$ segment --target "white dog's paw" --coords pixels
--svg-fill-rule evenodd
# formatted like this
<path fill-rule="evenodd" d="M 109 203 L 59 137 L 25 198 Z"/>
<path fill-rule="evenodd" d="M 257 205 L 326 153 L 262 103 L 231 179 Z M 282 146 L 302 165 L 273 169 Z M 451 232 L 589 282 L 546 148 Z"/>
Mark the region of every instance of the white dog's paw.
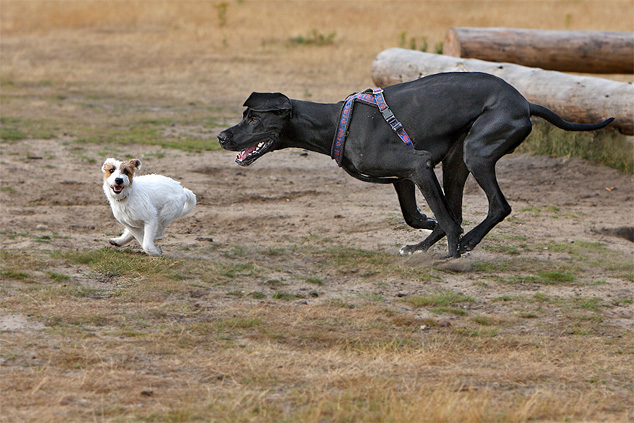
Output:
<path fill-rule="evenodd" d="M 109 239 L 109 243 L 114 246 L 120 247 L 123 244 L 121 244 L 119 239 L 117 238 L 112 238 L 114 239 Z"/>
<path fill-rule="evenodd" d="M 154 246 L 145 247 L 144 249 L 145 253 L 151 256 L 160 256 L 164 253 L 162 253 L 162 249 L 159 247 L 154 245 Z"/>

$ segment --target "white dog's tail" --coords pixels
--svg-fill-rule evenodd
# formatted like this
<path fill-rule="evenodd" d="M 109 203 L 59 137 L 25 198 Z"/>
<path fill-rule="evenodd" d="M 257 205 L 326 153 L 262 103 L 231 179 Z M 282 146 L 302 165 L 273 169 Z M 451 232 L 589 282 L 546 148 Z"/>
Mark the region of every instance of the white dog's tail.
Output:
<path fill-rule="evenodd" d="M 187 197 L 187 199 L 183 207 L 183 211 L 182 212 L 181 217 L 186 215 L 192 211 L 196 204 L 196 197 L 194 193 L 190 190 L 186 188 L 184 188 L 185 193 Z"/>

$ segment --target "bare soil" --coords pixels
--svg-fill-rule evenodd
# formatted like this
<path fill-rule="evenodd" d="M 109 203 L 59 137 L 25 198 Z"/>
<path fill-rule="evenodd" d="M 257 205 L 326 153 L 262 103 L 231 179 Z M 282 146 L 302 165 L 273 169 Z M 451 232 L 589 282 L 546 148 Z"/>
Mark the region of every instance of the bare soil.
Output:
<path fill-rule="evenodd" d="M 413 229 L 404 224 L 393 187 L 360 182 L 350 177 L 326 156 L 295 149 L 269 153 L 247 169 L 233 163 L 235 153 L 219 151 L 193 154 L 144 146 L 131 146 L 125 149 L 125 155 L 142 158 L 145 172 L 171 176 L 195 192 L 199 200 L 192 214 L 173 223 L 160 243 L 166 256 L 217 260 L 219 253 L 209 250 L 209 245 L 226 246 L 236 245 L 261 249 L 289 248 L 315 236 L 329 241 L 330 245 L 385 252 L 397 256 L 401 245 L 418 242 L 430 232 Z M 482 295 L 482 288 L 473 283 L 483 278 L 473 269 L 477 263 L 508 259 L 500 245 L 514 244 L 518 238 L 533 247 L 522 249 L 516 259 L 534 258 L 553 262 L 570 260 L 566 255 L 548 249 L 548 244 L 603 243 L 607 248 L 632 256 L 634 247 L 627 234 L 633 222 L 634 186 L 632 177 L 582 160 L 515 154 L 503 158 L 498 165 L 498 179 L 514 210 L 510 217 L 495 228 L 475 250 L 458 259 L 444 259 L 446 243 L 441 241 L 428 252 L 395 259 L 409 266 L 435 266 L 449 270 L 442 277 L 445 286 L 468 295 Z M 100 157 L 99 146 L 69 144 L 56 140 L 29 140 L 3 146 L 6 163 L 2 168 L 2 185 L 12 189 L 0 192 L 3 208 L 0 218 L 2 246 L 13 249 L 96 249 L 108 246 L 107 238 L 120 233 L 121 228 L 114 219 L 101 188 L 100 163 L 77 166 L 74 156 Z M 556 297 L 566 297 L 576 292 L 586 297 L 614 298 L 633 298 L 632 283 L 612 279 L 606 284 L 564 285 L 540 286 L 541 291 Z M 309 300 L 317 303 L 361 293 L 377 293 L 374 281 L 364 282 L 362 269 L 360 275 L 313 275 L 326 280 L 335 279 L 337 283 L 326 283 L 319 298 Z M 465 192 L 465 231 L 486 217 L 486 197 L 470 176 Z M 397 280 L 388 282 L 379 292 L 390 303 L 399 302 L 401 296 L 419 294 L 430 289 L 423 282 Z M 302 268 L 314 273 L 314 264 L 297 262 L 291 255 L 283 254 L 262 258 L 276 263 L 289 274 L 300 273 Z M 628 331 L 634 324 L 634 306 L 630 304 L 622 307 L 612 323 Z M 534 284 L 498 286 L 492 296 L 519 295 L 537 290 Z M 306 286 L 305 280 L 283 277 L 288 291 L 298 291 Z M 0 317 L 0 325 L 15 329 L 21 320 L 10 314 Z M 489 313 L 502 314 L 503 303 L 489 303 Z M 553 323 L 557 316 L 540 318 L 540 324 Z M 591 279 L 605 282 L 605 275 L 597 273 Z M 128 248 L 143 252 L 134 241 Z M 423 211 L 431 214 L 423 201 L 420 205 Z M 159 158 L 154 154 L 160 151 L 166 155 Z M 33 236 L 14 236 L 25 232 Z"/>
<path fill-rule="evenodd" d="M 246 169 L 234 164 L 235 153 L 220 151 L 188 152 L 146 144 L 191 140 L 199 147 L 240 118 L 242 103 L 252 91 L 278 91 L 302 101 L 333 102 L 371 86 L 370 65 L 380 51 L 394 46 L 436 49 L 449 27 L 530 27 L 546 29 L 632 31 L 634 4 L 622 1 L 524 2 L 331 1 L 121 2 L 97 1 L 67 2 L 1 0 L 0 88 L 2 141 L 0 155 L 0 422 L 170 421 L 283 422 L 390 421 L 417 422 L 632 421 L 633 409 L 634 245 L 631 241 L 634 212 L 634 177 L 581 160 L 512 154 L 498 163 L 498 179 L 514 211 L 471 252 L 458 259 L 445 259 L 446 243 L 441 241 L 428 252 L 400 258 L 399 247 L 422 240 L 430 232 L 409 228 L 403 221 L 393 187 L 360 182 L 348 176 L 328 157 L 298 150 L 273 151 Z M 107 239 L 121 232 L 102 191 L 101 163 L 108 157 L 142 159 L 144 173 L 158 173 L 180 180 L 199 200 L 192 214 L 173 223 L 160 243 L 166 258 L 146 257 L 134 242 L 114 255 Z M 467 181 L 463 227 L 467 231 L 486 217 L 487 199 L 473 180 Z M 444 307 L 423 301 L 440 293 L 455 295 Z M 631 81 L 632 75 L 608 75 L 612 79 Z"/>

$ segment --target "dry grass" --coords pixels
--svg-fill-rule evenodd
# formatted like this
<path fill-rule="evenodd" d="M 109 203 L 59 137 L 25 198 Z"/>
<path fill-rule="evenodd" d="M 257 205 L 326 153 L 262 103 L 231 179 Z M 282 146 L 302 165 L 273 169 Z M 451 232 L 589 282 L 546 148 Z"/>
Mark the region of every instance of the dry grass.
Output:
<path fill-rule="evenodd" d="M 473 300 L 437 298 L 443 271 L 429 266 L 413 269 L 382 253 L 332 247 L 322 240 L 310 240 L 291 253 L 316 293 L 329 290 L 315 274 L 351 282 L 362 280 L 380 285 L 392 280 L 426 281 L 418 304 L 383 299 L 380 293 L 339 298 L 318 304 L 301 303 L 312 291 L 286 292 L 277 277 L 288 264 L 272 250 L 262 251 L 250 245 L 228 246 L 205 252 L 213 260 L 164 258 L 156 260 L 138 254 L 108 250 L 48 251 L 44 249 L 0 250 L 0 316 L 19 315 L 45 326 L 0 332 L 0 422 L 139 422 L 357 422 L 426 422 L 627 421 L 632 418 L 633 332 L 610 321 L 631 298 L 556 298 L 540 291 L 529 297 L 500 297 L 489 291 Z M 1 129 L 19 130 L 25 137 L 70 140 L 131 142 L 124 135 L 133 129 L 137 140 L 174 126 L 202 141 L 213 137 L 214 130 L 239 116 L 242 102 L 251 91 L 282 91 L 293 98 L 332 102 L 371 85 L 370 63 L 380 50 L 397 45 L 403 37 L 435 46 L 449 26 L 505 26 L 633 31 L 634 4 L 630 1 L 515 2 L 239 1 L 215 2 L 165 1 L 1 1 L 0 79 Z M 519 261 L 521 275 L 504 260 L 481 264 L 479 280 L 519 284 L 547 269 L 558 284 L 583 286 L 595 280 L 590 258 L 607 277 L 631 284 L 631 257 L 596 248 L 590 253 L 569 250 L 564 267 L 553 267 L 552 261 Z M 298 40 L 299 36 L 329 39 L 323 46 Z M 539 248 L 505 240 L 504 248 Z M 32 236 L 16 228 L 11 237 Z M 554 273 L 575 275 L 572 282 Z"/>
<path fill-rule="evenodd" d="M 634 6 L 628 1 L 588 2 L 396 2 L 384 3 L 369 1 L 326 2 L 280 1 L 253 2 L 241 1 L 221 2 L 133 1 L 20 2 L 3 0 L 2 28 L 3 36 L 2 81 L 16 85 L 49 83 L 53 87 L 72 91 L 74 87 L 104 95 L 141 97 L 145 99 L 166 98 L 173 107 L 175 99 L 185 104 L 193 102 L 229 108 L 232 115 L 250 91 L 283 91 L 291 97 L 327 101 L 338 100 L 353 91 L 372 85 L 369 71 L 371 62 L 379 51 L 397 45 L 403 35 L 420 41 L 424 36 L 431 47 L 443 40 L 446 29 L 452 26 L 499 26 L 522 27 L 529 21 L 531 27 L 631 31 Z M 310 35 L 313 31 L 325 36 L 335 33 L 333 43 L 323 47 L 294 45 L 292 38 Z M 219 4 L 226 4 L 224 20 L 219 17 Z"/>
<path fill-rule="evenodd" d="M 627 419 L 632 388 L 632 334 L 603 321 L 603 317 L 619 308 L 617 302 L 581 309 L 578 300 L 546 297 L 504 299 L 507 314 L 470 314 L 447 319 L 453 313 L 440 310 L 431 318 L 422 319 L 403 309 L 408 300 L 393 306 L 379 299 L 344 297 L 340 300 L 305 305 L 266 294 L 260 300 L 241 294 L 276 270 L 277 262 L 258 264 L 258 274 L 229 272 L 262 256 L 262 252 L 251 250 L 236 256 L 232 246 L 221 247 L 213 262 L 171 258 L 153 259 L 144 255 L 110 250 L 53 252 L 3 251 L 2 308 L 44 324 L 46 329 L 5 332 L 2 336 L 2 415 L 8 421 L 261 421 L 406 421 L 452 422 L 563 420 L 583 421 Z M 349 257 L 360 257 L 369 277 L 379 283 L 399 271 L 394 258 L 367 260 L 365 252 L 346 250 Z M 431 284 L 425 288 L 433 300 L 418 307 L 465 303 L 465 298 L 445 294 Z M 538 316 L 523 316 L 518 310 L 536 310 L 542 316 L 560 315 L 558 325 L 542 325 Z M 350 263 L 330 259 L 326 272 L 350 271 Z M 312 247 L 295 252 L 304 263 L 311 263 Z M 487 309 L 491 303 L 481 298 L 467 298 L 468 302 Z M 69 279 L 49 276 L 52 268 L 56 275 L 72 275 Z"/>

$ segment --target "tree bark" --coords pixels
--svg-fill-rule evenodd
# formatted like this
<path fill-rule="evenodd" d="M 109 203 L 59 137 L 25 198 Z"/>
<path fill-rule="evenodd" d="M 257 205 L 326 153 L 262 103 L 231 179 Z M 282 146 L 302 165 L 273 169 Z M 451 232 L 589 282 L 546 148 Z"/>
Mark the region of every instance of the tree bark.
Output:
<path fill-rule="evenodd" d="M 372 65 L 372 77 L 375 84 L 380 87 L 413 80 L 432 74 L 444 72 L 486 72 L 500 77 L 520 91 L 530 102 L 542 105 L 554 111 L 568 121 L 583 123 L 592 123 L 601 121 L 609 117 L 616 117 L 611 126 L 628 135 L 634 135 L 634 86 L 631 82 L 623 83 L 600 78 L 577 76 L 507 63 L 495 63 L 474 59 L 464 59 L 397 48 L 392 48 L 379 53 Z"/>
<path fill-rule="evenodd" d="M 443 47 L 443 54 L 455 57 L 470 58 L 496 62 L 506 62 L 551 70 L 586 73 L 621 74 L 634 73 L 634 33 L 630 32 L 538 30 L 499 28 L 465 28 L 453 27 L 447 31 Z"/>

